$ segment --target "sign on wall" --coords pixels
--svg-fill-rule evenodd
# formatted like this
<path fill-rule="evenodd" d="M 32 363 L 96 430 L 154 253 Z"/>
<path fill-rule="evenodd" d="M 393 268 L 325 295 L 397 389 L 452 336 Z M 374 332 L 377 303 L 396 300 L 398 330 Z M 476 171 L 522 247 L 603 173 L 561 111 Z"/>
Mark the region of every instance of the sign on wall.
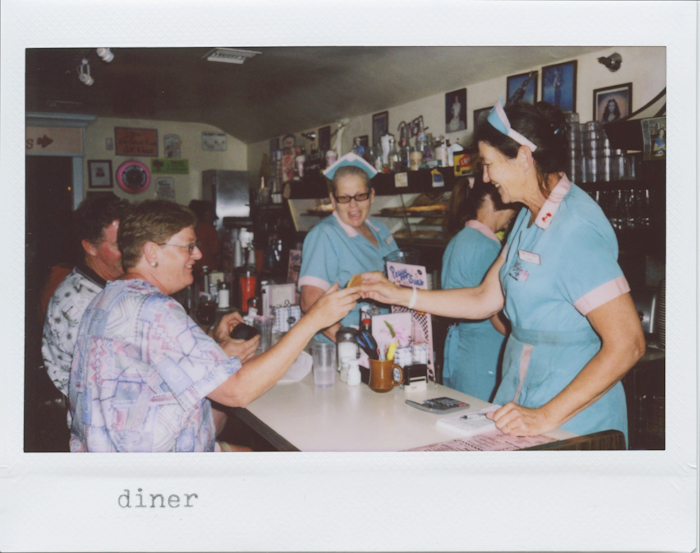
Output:
<path fill-rule="evenodd" d="M 115 127 L 116 156 L 143 156 L 158 157 L 158 140 L 157 129 L 143 129 L 137 128 Z"/>
<path fill-rule="evenodd" d="M 189 174 L 189 159 L 183 159 L 161 158 L 151 159 L 151 172 L 154 174 Z"/>
<path fill-rule="evenodd" d="M 83 155 L 83 129 L 76 127 L 37 127 L 29 126 L 25 128 L 25 151 L 29 154 L 55 155 L 64 154 L 69 155 L 74 154 Z"/>
<path fill-rule="evenodd" d="M 175 192 L 174 179 L 171 177 L 158 177 L 155 179 L 156 185 L 156 198 L 165 200 L 175 201 Z"/>

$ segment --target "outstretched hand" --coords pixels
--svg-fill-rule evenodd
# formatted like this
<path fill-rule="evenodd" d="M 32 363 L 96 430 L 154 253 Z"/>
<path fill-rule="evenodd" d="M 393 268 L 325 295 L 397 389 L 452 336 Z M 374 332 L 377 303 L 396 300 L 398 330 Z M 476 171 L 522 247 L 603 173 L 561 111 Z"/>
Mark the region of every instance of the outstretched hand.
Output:
<path fill-rule="evenodd" d="M 318 330 L 329 327 L 342 319 L 356 306 L 356 302 L 361 296 L 359 287 L 346 288 L 340 291 L 338 283 L 334 283 L 313 305 L 309 310 L 306 316 L 311 317 L 314 321 L 315 325 Z"/>
<path fill-rule="evenodd" d="M 387 305 L 402 305 L 403 296 L 407 293 L 405 289 L 391 282 L 380 272 L 369 272 L 362 274 L 362 284 L 361 288 L 362 294 L 362 298 L 374 300 Z"/>

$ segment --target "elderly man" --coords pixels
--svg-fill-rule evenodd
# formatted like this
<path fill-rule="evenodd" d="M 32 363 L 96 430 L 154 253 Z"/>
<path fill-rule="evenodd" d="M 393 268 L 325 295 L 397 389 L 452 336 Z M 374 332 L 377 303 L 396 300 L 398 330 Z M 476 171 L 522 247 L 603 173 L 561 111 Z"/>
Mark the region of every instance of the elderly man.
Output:
<path fill-rule="evenodd" d="M 105 286 L 107 281 L 114 280 L 123 274 L 120 252 L 117 245 L 117 233 L 120 221 L 129 206 L 129 201 L 119 199 L 113 195 L 97 195 L 89 197 L 83 201 L 74 213 L 75 230 L 82 254 L 82 259 L 57 287 L 49 302 L 43 331 L 42 354 L 49 377 L 60 392 L 67 396 L 68 390 L 68 383 L 76 338 L 79 324 L 88 305 L 92 300 Z"/>

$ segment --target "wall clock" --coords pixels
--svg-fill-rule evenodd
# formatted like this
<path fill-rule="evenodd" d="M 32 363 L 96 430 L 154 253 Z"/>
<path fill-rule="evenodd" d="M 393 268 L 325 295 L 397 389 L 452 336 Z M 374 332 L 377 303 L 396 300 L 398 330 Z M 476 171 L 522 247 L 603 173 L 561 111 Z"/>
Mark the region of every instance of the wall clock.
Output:
<path fill-rule="evenodd" d="M 295 136 L 293 134 L 289 134 L 285 136 L 284 136 L 282 140 L 282 144 L 284 148 L 287 148 L 294 147 L 296 142 L 295 140 Z"/>
<path fill-rule="evenodd" d="M 117 184 L 125 191 L 131 193 L 137 193 L 141 192 L 147 188 L 150 182 L 151 175 L 146 165 L 137 161 L 127 161 L 120 166 L 117 171 Z"/>

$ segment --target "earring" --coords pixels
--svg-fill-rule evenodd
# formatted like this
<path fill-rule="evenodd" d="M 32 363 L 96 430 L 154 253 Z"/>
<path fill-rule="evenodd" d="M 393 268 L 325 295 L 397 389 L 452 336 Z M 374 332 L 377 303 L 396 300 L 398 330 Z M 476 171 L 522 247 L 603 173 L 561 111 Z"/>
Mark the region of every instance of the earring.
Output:
<path fill-rule="evenodd" d="M 157 261 L 153 261 L 152 263 L 151 261 L 151 266 L 154 268 L 156 268 L 158 265 Z"/>

